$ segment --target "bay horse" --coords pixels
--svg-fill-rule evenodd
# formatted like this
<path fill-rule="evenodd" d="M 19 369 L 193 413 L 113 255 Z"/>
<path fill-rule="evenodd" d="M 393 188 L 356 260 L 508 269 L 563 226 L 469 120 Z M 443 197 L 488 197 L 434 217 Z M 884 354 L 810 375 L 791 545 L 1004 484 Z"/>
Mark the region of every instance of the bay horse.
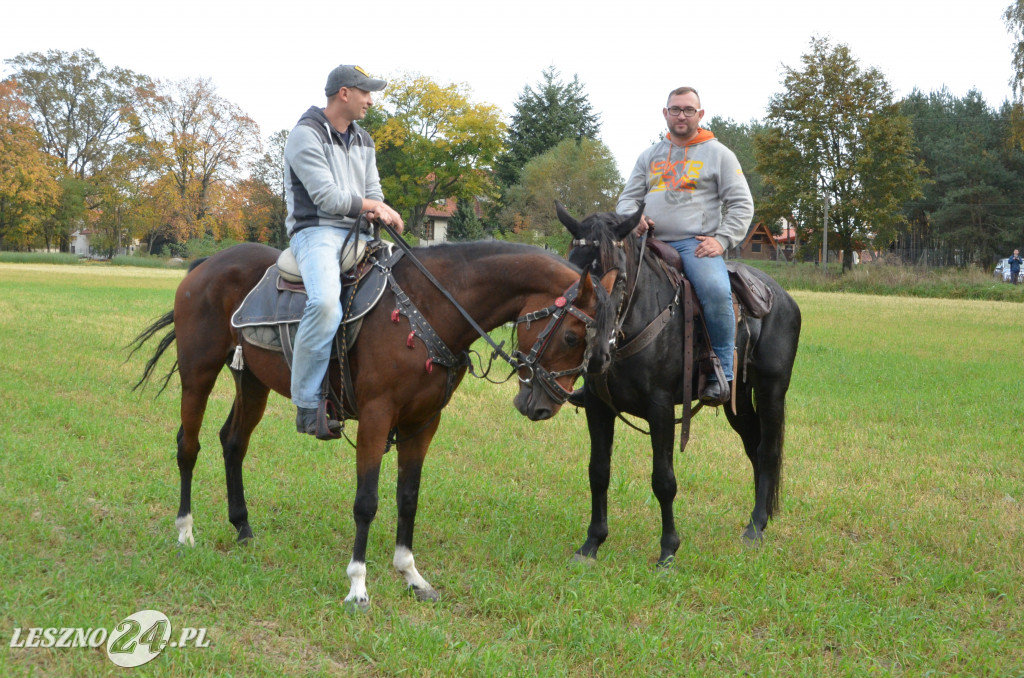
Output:
<path fill-rule="evenodd" d="M 658 565 L 669 564 L 681 543 L 674 524 L 673 504 L 677 489 L 673 465 L 675 405 L 683 403 L 685 393 L 698 393 L 694 383 L 689 391 L 684 389 L 683 322 L 677 305 L 673 319 L 642 349 L 620 360 L 611 359 L 614 353 L 594 354 L 585 377 L 584 405 L 591 444 L 589 473 L 592 501 L 591 519 L 584 544 L 574 553 L 577 560 L 593 560 L 608 534 L 607 495 L 616 415 L 623 412 L 645 419 L 649 425 L 653 457 L 651 486 L 661 508 L 662 528 Z M 741 539 L 748 544 L 759 545 L 768 521 L 778 509 L 783 462 L 785 402 L 796 355 L 801 323 L 800 309 L 792 297 L 767 274 L 749 267 L 749 271 L 767 284 L 775 295 L 771 310 L 763 318 L 743 317 L 737 329 L 736 412 L 727 403 L 723 406 L 730 425 L 739 435 L 753 469 L 755 505 Z M 676 290 L 650 251 L 640 252 L 640 239 L 634 233 L 644 206 L 631 216 L 608 213 L 592 214 L 579 223 L 559 204 L 556 208 L 560 220 L 575 239 L 567 257 L 571 263 L 597 274 L 613 270 L 621 271 L 612 300 L 624 314 L 617 343 L 622 346 L 656 325 L 653 321 L 677 301 Z M 596 393 L 594 373 L 604 372 L 611 402 L 607 402 Z M 695 381 L 698 371 L 695 364 L 691 371 Z"/>
<path fill-rule="evenodd" d="M 194 265 L 177 288 L 173 310 L 158 319 L 134 340 L 132 353 L 163 327 L 172 327 L 159 344 L 136 387 L 146 383 L 162 353 L 176 342 L 177 362 L 164 379 L 164 386 L 176 370 L 181 381 L 180 426 L 177 436 L 177 457 L 181 486 L 176 525 L 179 543 L 194 545 L 191 488 L 193 471 L 200 448 L 199 433 L 210 394 L 220 373 L 240 345 L 244 366 L 230 369 L 235 383 L 235 400 L 220 433 L 227 482 L 228 516 L 240 542 L 252 538 L 241 473 L 251 434 L 263 416 L 270 389 L 289 398 L 291 374 L 282 354 L 249 344 L 231 324 L 230 317 L 280 254 L 279 250 L 251 242 L 228 248 Z M 499 241 L 442 245 L 411 250 L 425 268 L 485 332 L 515 321 L 514 338 L 520 347 L 535 346 L 529 355 L 516 352 L 520 383 L 513 404 L 532 421 L 555 416 L 582 370 L 585 354 L 614 318 L 609 295 L 616 274 L 607 275 L 600 285 L 561 258 L 536 247 Z M 460 364 L 450 381 L 447 368 L 430 364 L 424 343 L 413 340 L 409 319 L 399 316 L 395 293 L 388 288 L 378 304 L 364 317 L 360 338 L 349 351 L 355 403 L 359 418 L 356 446 L 355 540 L 347 573 L 351 586 L 344 603 L 364 609 L 370 605 L 366 587 L 366 551 L 369 528 L 377 512 L 380 467 L 392 431 L 397 438 L 397 534 L 393 565 L 420 600 L 436 600 L 440 596 L 416 569 L 412 549 L 421 473 L 428 447 L 438 427 L 440 410 L 466 373 L 466 363 Z M 444 295 L 406 256 L 396 263 L 390 273 L 442 341 L 457 356 L 481 336 Z M 337 393 L 341 376 L 335 361 L 330 374 Z"/>

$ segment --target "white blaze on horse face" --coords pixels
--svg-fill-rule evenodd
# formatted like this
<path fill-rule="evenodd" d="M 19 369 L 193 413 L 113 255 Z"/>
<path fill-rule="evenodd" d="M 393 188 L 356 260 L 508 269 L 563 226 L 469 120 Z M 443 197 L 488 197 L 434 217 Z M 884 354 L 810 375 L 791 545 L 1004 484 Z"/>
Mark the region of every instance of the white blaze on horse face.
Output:
<path fill-rule="evenodd" d="M 350 591 L 344 601 L 359 604 L 365 604 L 369 602 L 366 586 L 366 567 L 365 563 L 351 560 L 347 568 L 347 574 L 350 579 Z"/>
<path fill-rule="evenodd" d="M 195 541 L 193 535 L 193 518 L 191 514 L 175 519 L 175 525 L 178 531 L 178 540 L 181 545 L 195 546 Z"/>
<path fill-rule="evenodd" d="M 396 546 L 393 562 L 394 568 L 402 575 L 409 586 L 418 590 L 431 590 L 432 588 L 428 582 L 419 574 L 415 566 L 414 556 L 409 548 L 402 546 Z"/>

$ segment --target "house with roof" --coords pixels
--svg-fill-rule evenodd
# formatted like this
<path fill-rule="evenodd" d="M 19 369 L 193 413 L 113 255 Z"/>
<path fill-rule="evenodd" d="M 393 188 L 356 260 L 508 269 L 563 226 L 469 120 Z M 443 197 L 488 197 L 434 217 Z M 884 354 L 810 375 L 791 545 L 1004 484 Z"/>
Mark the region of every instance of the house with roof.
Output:
<path fill-rule="evenodd" d="M 764 222 L 759 221 L 752 226 L 746 237 L 737 248 L 733 250 L 739 258 L 762 260 L 779 260 L 780 256 L 788 260 L 792 253 L 792 244 L 789 240 L 788 251 L 771 232 Z M 794 229 L 784 229 L 783 236 L 787 232 Z"/>
<path fill-rule="evenodd" d="M 98 249 L 95 244 L 101 233 L 90 229 L 80 229 L 71 233 L 69 239 L 69 253 L 83 257 L 106 256 L 108 251 Z M 113 256 L 128 256 L 133 255 L 140 241 L 133 238 L 127 246 L 117 248 Z"/>
<path fill-rule="evenodd" d="M 424 215 L 423 236 L 420 240 L 420 245 L 433 245 L 447 241 L 448 224 L 457 209 L 457 202 L 455 198 L 447 198 L 436 201 L 427 207 Z"/>

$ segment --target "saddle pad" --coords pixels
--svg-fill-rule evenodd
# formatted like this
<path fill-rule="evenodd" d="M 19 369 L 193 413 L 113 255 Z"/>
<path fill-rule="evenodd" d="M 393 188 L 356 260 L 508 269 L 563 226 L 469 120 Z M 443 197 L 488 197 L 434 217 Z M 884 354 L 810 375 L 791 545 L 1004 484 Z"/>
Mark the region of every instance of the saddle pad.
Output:
<path fill-rule="evenodd" d="M 293 346 L 295 341 L 295 337 L 298 327 L 298 323 L 286 323 L 277 325 L 254 325 L 242 327 L 240 331 L 246 342 L 256 347 L 275 352 L 283 352 L 281 337 L 281 331 L 288 331 L 290 338 L 289 344 Z M 362 320 L 358 320 L 345 326 L 347 346 L 354 346 L 361 328 Z M 337 358 L 336 343 L 332 342 L 331 358 Z"/>
<path fill-rule="evenodd" d="M 305 289 L 282 283 L 276 263 L 269 267 L 260 281 L 249 293 L 232 316 L 231 325 L 236 328 L 252 326 L 297 323 L 301 320 L 307 298 Z M 342 302 L 345 312 L 343 324 L 348 325 L 364 317 L 379 301 L 385 290 L 390 270 L 402 255 L 402 250 L 390 254 L 382 265 L 373 265 L 356 286 L 344 287 Z"/>

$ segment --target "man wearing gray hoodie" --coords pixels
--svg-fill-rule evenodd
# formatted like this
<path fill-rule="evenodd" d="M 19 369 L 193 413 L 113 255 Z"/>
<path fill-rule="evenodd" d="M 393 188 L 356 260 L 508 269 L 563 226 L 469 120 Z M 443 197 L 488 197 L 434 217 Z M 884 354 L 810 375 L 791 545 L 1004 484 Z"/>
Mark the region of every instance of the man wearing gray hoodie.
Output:
<path fill-rule="evenodd" d="M 733 356 L 735 340 L 735 319 L 728 273 L 722 256 L 725 250 L 737 246 L 745 236 L 753 216 L 753 202 L 750 191 L 735 154 L 714 138 L 713 133 L 698 126 L 704 115 L 696 89 L 682 86 L 670 93 L 663 113 L 668 129 L 667 135 L 640 155 L 617 204 L 616 213 L 633 214 L 644 201 L 645 211 L 637 228 L 638 235 L 653 227 L 658 237 L 673 246 L 681 255 L 685 273 L 693 286 L 702 307 L 713 350 L 720 362 L 727 383 L 733 379 Z M 729 399 L 729 385 L 710 380 L 699 398 L 706 404 L 719 404 Z"/>
<path fill-rule="evenodd" d="M 341 65 L 330 71 L 325 88 L 327 103 L 325 108 L 313 106 L 303 114 L 286 142 L 284 175 L 287 209 L 286 226 L 291 246 L 307 291 L 307 302 L 295 337 L 291 382 L 291 399 L 297 407 L 296 427 L 298 432 L 316 435 L 318 410 L 322 399 L 321 386 L 327 370 L 332 342 L 342 320 L 340 255 L 361 213 L 390 225 L 400 233 L 404 226 L 401 216 L 384 202 L 376 165 L 374 145 L 368 133 L 357 124 L 373 104 L 372 93 L 383 90 L 387 82 L 371 77 L 359 66 Z M 324 438 L 340 437 L 340 422 L 329 419 L 321 429 L 329 432 Z"/>

